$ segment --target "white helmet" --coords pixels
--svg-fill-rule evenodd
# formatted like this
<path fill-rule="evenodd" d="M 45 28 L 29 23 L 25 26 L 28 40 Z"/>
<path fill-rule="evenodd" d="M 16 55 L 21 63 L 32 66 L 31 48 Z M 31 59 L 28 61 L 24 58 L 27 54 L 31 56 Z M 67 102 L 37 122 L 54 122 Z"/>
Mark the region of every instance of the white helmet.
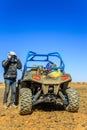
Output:
<path fill-rule="evenodd" d="M 12 51 L 11 51 L 7 53 L 9 54 L 7 55 L 12 55 L 10 56 L 15 55 L 16 57 L 16 53 Z"/>
<path fill-rule="evenodd" d="M 12 57 L 10 56 L 16 56 L 16 53 L 12 51 L 8 52 L 8 53 L 7 57 L 10 58 Z"/>

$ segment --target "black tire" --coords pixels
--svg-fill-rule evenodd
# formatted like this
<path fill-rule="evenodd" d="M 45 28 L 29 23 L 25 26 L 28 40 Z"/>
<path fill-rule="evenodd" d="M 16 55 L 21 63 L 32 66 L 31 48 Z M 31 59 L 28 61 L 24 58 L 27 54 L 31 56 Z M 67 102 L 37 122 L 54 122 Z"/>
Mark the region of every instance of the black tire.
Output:
<path fill-rule="evenodd" d="M 67 94 L 69 104 L 66 106 L 65 107 L 66 110 L 70 112 L 77 112 L 79 108 L 79 98 L 78 94 L 76 90 L 72 88 L 68 88 L 70 89 L 66 89 L 66 96 Z"/>
<path fill-rule="evenodd" d="M 20 89 L 19 98 L 19 112 L 21 115 L 30 114 L 32 113 L 32 93 L 30 89 L 28 88 L 22 88 Z"/>

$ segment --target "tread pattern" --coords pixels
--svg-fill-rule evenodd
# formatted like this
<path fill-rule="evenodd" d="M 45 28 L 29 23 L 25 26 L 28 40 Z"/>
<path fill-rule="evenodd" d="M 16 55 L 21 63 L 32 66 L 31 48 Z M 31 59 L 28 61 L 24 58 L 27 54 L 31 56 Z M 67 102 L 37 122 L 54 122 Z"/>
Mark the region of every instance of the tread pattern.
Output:
<path fill-rule="evenodd" d="M 69 103 L 68 106 L 67 105 L 65 109 L 70 112 L 77 112 L 79 108 L 79 98 L 78 94 L 76 90 L 72 88 L 70 88 L 66 90 L 66 95 L 67 93 Z"/>
<path fill-rule="evenodd" d="M 32 111 L 32 93 L 30 89 L 28 88 L 22 88 L 21 90 L 20 88 L 19 99 L 19 113 L 22 115 L 26 114 L 30 114 Z"/>

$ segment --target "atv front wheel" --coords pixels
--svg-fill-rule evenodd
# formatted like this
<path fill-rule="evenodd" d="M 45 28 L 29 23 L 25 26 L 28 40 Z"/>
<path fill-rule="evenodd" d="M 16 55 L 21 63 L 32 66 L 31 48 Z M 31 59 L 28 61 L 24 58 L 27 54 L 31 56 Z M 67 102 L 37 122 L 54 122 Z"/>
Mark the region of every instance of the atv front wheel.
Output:
<path fill-rule="evenodd" d="M 32 93 L 30 89 L 28 88 L 22 88 L 20 89 L 19 98 L 19 113 L 22 115 L 26 114 L 30 114 L 32 111 Z"/>
<path fill-rule="evenodd" d="M 67 99 L 69 103 L 66 107 L 65 105 L 65 109 L 70 112 L 77 112 L 79 108 L 79 98 L 78 94 L 76 90 L 72 88 L 68 88 L 67 90 L 66 88 L 66 95 L 68 99 Z"/>

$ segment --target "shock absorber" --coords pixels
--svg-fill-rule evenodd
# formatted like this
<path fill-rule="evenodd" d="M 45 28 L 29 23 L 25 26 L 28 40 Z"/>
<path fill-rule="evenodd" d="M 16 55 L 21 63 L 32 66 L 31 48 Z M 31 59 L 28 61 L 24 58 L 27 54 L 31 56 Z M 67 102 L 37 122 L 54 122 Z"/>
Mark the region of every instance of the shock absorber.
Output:
<path fill-rule="evenodd" d="M 37 100 L 41 93 L 41 90 L 39 90 L 34 97 L 33 101 L 35 102 Z"/>
<path fill-rule="evenodd" d="M 63 101 L 63 103 L 67 105 L 68 103 L 67 99 L 65 97 L 61 91 L 59 91 L 59 95 Z"/>

